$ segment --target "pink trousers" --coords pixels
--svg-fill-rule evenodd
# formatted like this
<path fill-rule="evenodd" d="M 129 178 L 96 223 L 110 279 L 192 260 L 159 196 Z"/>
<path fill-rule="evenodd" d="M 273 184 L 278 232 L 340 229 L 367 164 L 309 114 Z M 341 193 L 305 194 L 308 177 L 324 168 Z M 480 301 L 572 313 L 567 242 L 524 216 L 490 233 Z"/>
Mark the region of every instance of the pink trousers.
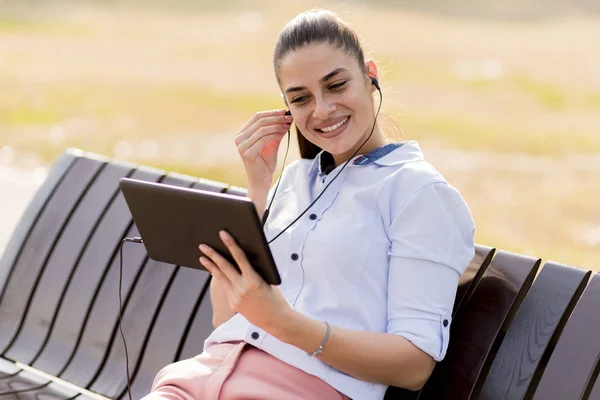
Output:
<path fill-rule="evenodd" d="M 306 373 L 244 342 L 215 344 L 196 357 L 171 364 L 162 369 L 155 378 L 151 392 L 141 400 L 295 400 L 315 399 L 324 400 L 350 400 L 348 398 L 317 377 Z"/>

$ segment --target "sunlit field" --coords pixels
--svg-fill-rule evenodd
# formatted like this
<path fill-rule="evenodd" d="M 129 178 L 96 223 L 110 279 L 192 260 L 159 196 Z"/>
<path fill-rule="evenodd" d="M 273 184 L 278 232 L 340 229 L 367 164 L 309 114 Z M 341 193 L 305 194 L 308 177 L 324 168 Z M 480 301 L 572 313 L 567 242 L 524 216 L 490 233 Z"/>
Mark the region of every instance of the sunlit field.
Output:
<path fill-rule="evenodd" d="M 401 128 L 405 140 L 418 139 L 427 157 L 465 197 L 475 218 L 479 243 L 599 270 L 600 262 L 600 17 L 584 13 L 533 19 L 456 17 L 381 6 L 323 3 L 352 24 L 362 36 L 367 49 L 382 71 L 381 81 L 384 92 L 383 112 Z M 0 5 L 0 163 L 27 169 L 47 167 L 68 147 L 75 147 L 107 156 L 245 186 L 244 174 L 233 141 L 237 131 L 255 111 L 284 107 L 272 71 L 272 49 L 280 28 L 298 12 L 313 6 L 308 2 L 262 2 L 221 6 L 185 8 L 118 6 L 112 1 L 109 6 L 40 5 L 17 8 Z"/>

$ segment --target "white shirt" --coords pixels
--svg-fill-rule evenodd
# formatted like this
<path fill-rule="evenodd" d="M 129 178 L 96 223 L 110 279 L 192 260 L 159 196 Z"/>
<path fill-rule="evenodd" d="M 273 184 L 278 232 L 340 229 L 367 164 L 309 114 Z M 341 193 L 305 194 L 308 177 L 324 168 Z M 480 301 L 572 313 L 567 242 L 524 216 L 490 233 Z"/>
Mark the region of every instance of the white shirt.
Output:
<path fill-rule="evenodd" d="M 474 255 L 474 224 L 468 208 L 459 193 L 425 160 L 417 142 L 410 141 L 387 145 L 352 160 L 309 211 L 270 246 L 282 279 L 281 290 L 294 309 L 308 316 L 343 328 L 401 335 L 438 361 L 444 358 L 448 344 L 451 316 L 459 278 Z M 250 323 L 239 313 L 213 331 L 205 343 L 205 349 L 215 343 L 242 340 L 310 374 L 317 376 L 342 393 L 355 400 L 383 399 L 387 386 L 356 379 L 331 367 L 294 346 L 282 342 Z M 342 165 L 326 175 L 321 171 L 322 157 L 331 156 L 322 152 L 313 160 L 301 159 L 293 162 L 284 171 L 265 229 L 267 241 L 275 236 L 303 211 L 337 174 Z"/>

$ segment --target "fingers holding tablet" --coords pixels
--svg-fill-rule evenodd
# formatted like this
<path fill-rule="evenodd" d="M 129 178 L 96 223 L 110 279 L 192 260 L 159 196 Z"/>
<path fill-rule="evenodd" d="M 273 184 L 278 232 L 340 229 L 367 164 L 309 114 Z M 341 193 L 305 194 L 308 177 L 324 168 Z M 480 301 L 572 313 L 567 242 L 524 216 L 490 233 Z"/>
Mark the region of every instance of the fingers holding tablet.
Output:
<path fill-rule="evenodd" d="M 213 270 L 218 269 L 231 283 L 238 283 L 239 278 L 243 278 L 254 283 L 264 283 L 262 279 L 250 264 L 245 253 L 230 234 L 223 230 L 219 232 L 219 236 L 229 251 L 234 260 L 237 265 L 237 269 L 223 256 L 209 246 L 202 244 L 199 247 L 200 251 L 206 256 L 200 257 L 200 261 L 204 267 L 208 269 L 213 275 Z"/>

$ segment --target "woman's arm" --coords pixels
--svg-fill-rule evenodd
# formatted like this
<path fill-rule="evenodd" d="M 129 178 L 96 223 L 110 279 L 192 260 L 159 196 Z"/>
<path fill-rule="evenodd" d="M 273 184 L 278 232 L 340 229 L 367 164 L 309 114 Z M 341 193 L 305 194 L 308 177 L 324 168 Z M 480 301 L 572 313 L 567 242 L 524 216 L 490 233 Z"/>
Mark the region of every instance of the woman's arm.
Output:
<path fill-rule="evenodd" d="M 233 311 L 228 302 L 226 289 L 223 281 L 216 279 L 211 279 L 210 288 L 210 297 L 212 305 L 213 315 L 212 321 L 214 329 L 216 328 L 233 317 L 236 313 Z"/>
<path fill-rule="evenodd" d="M 396 386 L 412 390 L 419 390 L 425 383 L 429 377 L 436 363 L 432 357 L 425 353 L 401 336 L 393 334 L 357 331 L 332 326 L 330 335 L 319 357 L 325 363 L 347 374 L 362 380 Z M 271 332 L 275 337 L 284 342 L 295 346 L 309 353 L 315 351 L 325 336 L 326 328 L 325 323 L 310 318 L 294 310 L 278 332 Z"/>
<path fill-rule="evenodd" d="M 308 352 L 313 352 L 320 344 L 325 334 L 326 328 L 325 324 L 305 316 L 294 310 L 283 295 L 279 287 L 266 284 L 249 263 L 243 251 L 227 232 L 221 232 L 221 238 L 238 264 L 241 273 L 237 271 L 231 263 L 213 249 L 205 245 L 199 246 L 202 252 L 201 263 L 212 273 L 216 289 L 218 283 L 222 297 L 213 301 L 228 304 L 229 309 L 242 314 L 250 323 L 262 328 L 278 339 Z M 416 390 L 423 386 L 431 373 L 435 362 L 433 358 L 419 349 L 402 336 L 394 334 L 365 332 L 332 327 L 332 331 L 323 351 L 319 357 L 326 363 L 339 370 L 360 379 Z M 221 315 L 215 322 L 220 322 Z"/>
<path fill-rule="evenodd" d="M 256 113 L 242 129 L 236 138 L 236 143 L 246 170 L 248 181 L 248 197 L 253 201 L 259 217 L 262 218 L 265 210 L 274 169 L 276 165 L 277 151 L 281 139 L 289 128 L 292 118 L 284 115 L 285 109 L 273 111 Z M 237 313 L 230 306 L 227 296 L 227 290 L 223 281 L 212 279 L 210 286 L 210 293 L 213 311 L 213 326 L 216 328 Z"/>
<path fill-rule="evenodd" d="M 259 218 L 262 218 L 263 214 L 265 210 L 268 196 L 270 182 L 266 184 L 256 184 L 249 181 L 248 188 L 248 196 L 253 202 L 257 211 Z"/>

